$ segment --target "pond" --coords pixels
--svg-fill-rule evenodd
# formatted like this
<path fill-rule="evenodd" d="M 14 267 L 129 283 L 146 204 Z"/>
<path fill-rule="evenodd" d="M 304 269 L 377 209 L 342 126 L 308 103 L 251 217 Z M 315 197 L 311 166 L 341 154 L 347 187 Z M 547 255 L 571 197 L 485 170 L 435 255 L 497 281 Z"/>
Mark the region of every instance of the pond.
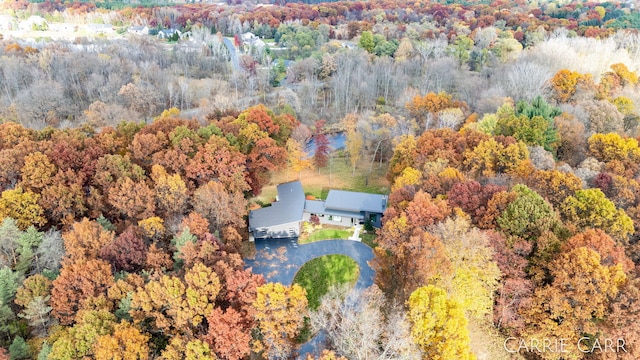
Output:
<path fill-rule="evenodd" d="M 346 136 L 345 132 L 336 132 L 338 133 L 327 134 L 329 141 L 329 145 L 331 150 L 335 150 L 344 149 L 346 140 Z M 315 156 L 316 147 L 315 138 L 312 138 L 306 145 L 305 151 L 309 157 Z"/>

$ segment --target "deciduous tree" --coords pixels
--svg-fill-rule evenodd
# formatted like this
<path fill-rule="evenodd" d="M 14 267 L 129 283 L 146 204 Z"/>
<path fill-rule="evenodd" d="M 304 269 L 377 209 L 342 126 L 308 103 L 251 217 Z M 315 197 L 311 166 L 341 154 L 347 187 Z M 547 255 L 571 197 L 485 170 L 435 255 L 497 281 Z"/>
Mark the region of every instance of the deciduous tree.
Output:
<path fill-rule="evenodd" d="M 144 360 L 149 358 L 150 351 L 148 342 L 150 337 L 142 333 L 135 327 L 127 322 L 122 322 L 115 325 L 113 333 L 101 336 L 97 338 L 93 346 L 93 354 L 97 360 L 124 360 L 135 359 Z"/>
<path fill-rule="evenodd" d="M 584 232 L 574 235 L 562 244 L 561 252 L 568 252 L 572 249 L 576 248 L 583 247 L 596 251 L 600 256 L 601 264 L 605 266 L 612 266 L 620 264 L 625 272 L 629 274 L 633 270 L 634 266 L 633 262 L 627 256 L 623 247 L 618 244 L 608 235 L 603 231 L 599 229 L 589 229 Z"/>
<path fill-rule="evenodd" d="M 182 179 L 179 174 L 169 175 L 161 165 L 153 165 L 151 176 L 154 182 L 154 186 L 155 198 L 158 209 L 165 212 L 170 215 L 181 214 L 185 209 L 187 205 L 187 188 L 185 183 Z"/>
<path fill-rule="evenodd" d="M 141 220 L 153 216 L 155 209 L 155 202 L 154 193 L 144 181 L 135 182 L 129 178 L 125 177 L 117 181 L 116 185 L 109 191 L 108 198 L 109 204 L 115 208 L 121 216 L 125 218 Z"/>
<path fill-rule="evenodd" d="M 163 275 L 157 280 L 151 280 L 143 288 L 139 288 L 133 295 L 131 306 L 131 314 L 136 324 L 148 321 L 154 332 L 158 331 L 173 335 L 184 334 L 191 336 L 196 333 L 198 327 L 213 310 L 214 304 L 220 290 L 220 282 L 218 276 L 209 268 L 199 262 L 186 272 L 183 279 L 175 276 Z"/>
<path fill-rule="evenodd" d="M 558 171 L 559 170 L 535 170 L 529 177 L 526 182 L 529 187 L 552 204 L 554 207 L 558 207 L 567 197 L 576 194 L 574 193 L 582 188 L 582 182 L 578 177 L 571 173 Z"/>
<path fill-rule="evenodd" d="M 113 232 L 105 230 L 101 225 L 94 221 L 84 218 L 81 222 L 74 223 L 71 230 L 63 234 L 64 246 L 69 259 L 72 262 L 79 260 L 85 260 L 96 259 L 103 247 L 113 242 L 115 237 Z"/>
<path fill-rule="evenodd" d="M 469 334 L 466 327 L 468 322 L 464 315 L 464 310 L 457 302 L 448 298 L 445 290 L 432 285 L 419 288 L 413 292 L 408 300 L 409 312 L 408 316 L 412 324 L 411 336 L 423 352 L 424 357 L 435 360 L 454 359 L 473 359 L 476 357 L 470 352 L 469 341 Z"/>
<path fill-rule="evenodd" d="M 326 333 L 334 347 L 339 353 L 349 358 L 358 360 L 382 358 L 381 344 L 385 327 L 385 323 L 381 309 L 385 304 L 384 297 L 381 291 L 376 286 L 363 290 L 351 290 L 344 286 L 330 289 L 328 293 L 322 297 L 320 307 L 314 312 L 310 313 L 311 325 L 314 330 Z"/>
<path fill-rule="evenodd" d="M 389 162 L 389 172 L 387 175 L 387 179 L 392 183 L 394 183 L 394 179 L 403 172 L 406 167 L 413 167 L 416 160 L 417 151 L 416 147 L 417 145 L 415 137 L 408 135 L 410 136 L 403 137 L 394 148 L 393 156 Z"/>
<path fill-rule="evenodd" d="M 303 326 L 305 316 L 307 309 L 307 304 L 306 291 L 297 284 L 287 287 L 279 283 L 268 283 L 257 288 L 257 296 L 253 305 L 255 309 L 255 317 L 267 357 L 270 359 L 275 359 L 287 357 L 293 349 L 294 340 Z"/>
<path fill-rule="evenodd" d="M 363 143 L 363 137 L 355 128 L 351 128 L 347 133 L 347 138 L 345 143 L 346 151 L 348 152 L 350 161 L 352 168 L 352 176 L 355 176 L 355 170 L 359 161 L 361 158 L 361 154 Z"/>
<path fill-rule="evenodd" d="M 193 201 L 194 210 L 206 218 L 211 226 L 216 229 L 222 229 L 225 225 L 243 226 L 244 221 L 242 217 L 246 214 L 247 202 L 242 193 L 226 191 L 224 185 L 219 182 L 212 181 L 201 186 L 194 192 Z"/>
<path fill-rule="evenodd" d="M 536 289 L 530 309 L 525 310 L 525 318 L 528 324 L 527 334 L 526 338 L 566 339 L 566 352 L 573 354 L 579 354 L 577 347 L 578 339 L 586 334 L 598 334 L 598 319 L 605 318 L 610 301 L 618 294 L 619 289 L 626 279 L 624 272 L 620 264 L 611 266 L 602 265 L 600 256 L 596 251 L 580 246 L 562 254 L 550 265 L 553 281 L 550 285 Z M 542 352 L 538 354 L 544 358 L 553 358 L 554 354 L 546 354 Z"/>
<path fill-rule="evenodd" d="M 43 189 L 39 203 L 48 219 L 53 222 L 60 222 L 68 226 L 76 221 L 86 213 L 87 209 L 85 202 L 85 191 L 81 179 L 78 178 L 78 174 L 69 169 L 65 171 L 59 171 L 53 178 L 50 184 Z"/>
<path fill-rule="evenodd" d="M 330 151 L 328 138 L 324 131 L 324 127 L 327 121 L 324 120 L 318 120 L 315 124 L 314 138 L 315 144 L 315 150 L 313 158 L 315 167 L 319 169 L 327 166 Z"/>
<path fill-rule="evenodd" d="M 101 248 L 99 253 L 101 258 L 109 262 L 115 271 L 119 271 L 136 272 L 142 268 L 146 260 L 147 250 L 145 243 L 138 235 L 133 227 L 129 227 L 112 241 L 106 244 Z"/>
<path fill-rule="evenodd" d="M 61 334 L 57 334 L 56 339 L 52 345 L 51 351 L 47 358 L 55 360 L 81 358 L 91 355 L 93 348 L 100 337 L 111 333 L 115 324 L 115 316 L 107 310 L 103 309 L 97 310 L 81 310 L 76 317 L 74 326 L 62 329 Z"/>
<path fill-rule="evenodd" d="M 471 216 L 471 220 L 478 225 L 480 221 L 484 216 L 488 209 L 489 200 L 498 192 L 504 190 L 504 188 L 499 186 L 490 184 L 483 186 L 476 181 L 472 180 L 469 181 L 456 183 L 447 194 L 447 198 L 451 207 L 459 207 L 466 213 Z"/>
<path fill-rule="evenodd" d="M 16 187 L 15 189 L 3 191 L 0 197 L 0 219 L 4 219 L 9 217 L 15 219 L 19 228 L 23 230 L 33 225 L 38 226 L 42 226 L 46 224 L 43 209 L 37 204 L 41 196 L 28 190 L 24 191 L 21 187 Z"/>
<path fill-rule="evenodd" d="M 93 299 L 106 294 L 107 289 L 111 286 L 114 281 L 111 267 L 106 261 L 95 259 L 80 259 L 74 262 L 66 263 L 62 268 L 59 276 L 53 282 L 52 294 L 50 302 L 53 309 L 52 314 L 64 325 L 69 325 L 73 323 L 75 315 L 83 306 L 85 301 Z"/>
<path fill-rule="evenodd" d="M 246 168 L 246 156 L 233 148 L 232 148 L 227 140 L 213 135 L 206 144 L 200 148 L 193 158 L 189 162 L 186 168 L 186 174 L 187 178 L 193 181 L 198 185 L 203 185 L 210 181 L 217 181 L 223 184 L 228 191 L 237 192 L 241 192 L 249 189 L 246 179 L 248 172 Z"/>
<path fill-rule="evenodd" d="M 458 217 L 454 219 L 450 218 L 433 227 L 432 232 L 439 237 L 444 245 L 446 255 L 453 271 L 448 278 L 445 273 L 438 277 L 435 283 L 447 290 L 449 296 L 460 304 L 462 308 L 469 316 L 479 319 L 491 313 L 494 302 L 494 294 L 498 287 L 498 282 L 501 276 L 498 266 L 493 259 L 494 251 L 489 245 L 489 238 L 477 228 L 471 228 L 468 220 Z"/>
<path fill-rule="evenodd" d="M 35 252 L 35 267 L 36 271 L 41 271 L 46 270 L 54 272 L 60 268 L 62 260 L 65 254 L 64 243 L 60 232 L 51 229 L 44 234 L 42 240 Z"/>
<path fill-rule="evenodd" d="M 24 165 L 21 170 L 21 183 L 22 187 L 28 190 L 35 191 L 41 190 L 50 183 L 52 178 L 56 171 L 55 167 L 51 162 L 46 155 L 40 152 L 35 152 L 35 153 L 27 155 L 24 160 Z"/>
<path fill-rule="evenodd" d="M 578 84 L 583 79 L 584 75 L 567 69 L 562 69 L 555 74 L 551 80 L 552 89 L 555 91 L 557 100 L 560 102 L 568 102 L 573 96 L 576 92 Z"/>
<path fill-rule="evenodd" d="M 298 178 L 302 177 L 301 176 L 301 172 L 305 169 L 313 167 L 313 162 L 309 159 L 304 151 L 304 148 L 302 144 L 292 138 L 287 140 L 286 146 L 287 152 L 287 169 L 292 171 L 298 174 Z"/>
<path fill-rule="evenodd" d="M 247 167 L 249 171 L 248 181 L 252 191 L 256 195 L 260 193 L 264 185 L 268 183 L 271 171 L 283 170 L 286 165 L 287 153 L 285 148 L 277 145 L 276 141 L 270 138 L 264 138 L 257 141 L 255 145 L 247 157 Z"/>
<path fill-rule="evenodd" d="M 582 228 L 597 228 L 601 229 L 622 243 L 626 243 L 628 239 L 628 235 L 634 232 L 633 222 L 625 212 L 621 209 L 616 209 L 615 205 L 608 199 L 600 189 L 596 188 L 591 189 L 577 190 L 574 196 L 567 197 L 561 207 L 563 216 L 568 220 Z"/>
<path fill-rule="evenodd" d="M 250 330 L 245 327 L 243 316 L 237 311 L 231 307 L 223 311 L 221 308 L 215 308 L 211 314 L 207 317 L 209 326 L 208 334 L 202 339 L 207 342 L 218 357 L 225 360 L 241 360 L 250 354 L 251 350 L 251 335 Z"/>

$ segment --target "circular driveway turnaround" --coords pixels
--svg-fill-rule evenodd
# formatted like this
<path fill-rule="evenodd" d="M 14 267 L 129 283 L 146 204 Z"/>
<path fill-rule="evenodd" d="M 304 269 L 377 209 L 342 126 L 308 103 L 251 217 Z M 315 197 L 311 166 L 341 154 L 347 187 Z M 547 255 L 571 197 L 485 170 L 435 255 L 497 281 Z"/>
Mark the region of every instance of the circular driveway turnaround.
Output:
<path fill-rule="evenodd" d="M 255 260 L 245 260 L 246 266 L 253 268 L 253 273 L 262 274 L 268 282 L 278 282 L 288 286 L 292 284 L 295 275 L 301 266 L 315 258 L 326 255 L 339 254 L 351 257 L 358 263 L 360 272 L 355 287 L 361 289 L 369 287 L 373 284 L 374 272 L 367 263 L 374 258 L 373 250 L 366 244 L 351 240 L 323 240 L 307 244 L 299 245 L 296 238 L 288 238 L 286 239 L 278 239 L 256 240 L 255 244 L 257 252 Z"/>
<path fill-rule="evenodd" d="M 255 244 L 257 252 L 255 260 L 245 260 L 246 267 L 252 267 L 254 273 L 263 275 L 267 282 L 278 282 L 288 286 L 292 284 L 295 275 L 302 265 L 311 260 L 320 256 L 337 254 L 349 256 L 357 262 L 359 267 L 359 277 L 354 288 L 363 289 L 373 285 L 374 273 L 368 263 L 374 257 L 373 250 L 366 244 L 351 240 L 323 240 L 307 244 L 299 245 L 296 238 L 280 239 L 256 240 Z M 306 359 L 306 355 L 319 352 L 323 347 L 326 337 L 324 333 L 321 332 L 298 349 L 298 359 Z"/>

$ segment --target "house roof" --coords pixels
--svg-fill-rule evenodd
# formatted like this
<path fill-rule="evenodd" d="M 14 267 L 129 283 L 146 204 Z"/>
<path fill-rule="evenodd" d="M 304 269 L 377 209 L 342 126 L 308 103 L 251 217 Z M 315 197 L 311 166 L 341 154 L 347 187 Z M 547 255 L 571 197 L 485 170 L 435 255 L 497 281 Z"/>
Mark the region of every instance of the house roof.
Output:
<path fill-rule="evenodd" d="M 325 204 L 324 201 L 320 200 L 306 200 L 305 202 L 305 206 L 304 210 L 309 213 L 316 214 L 320 214 L 324 213 L 325 208 Z"/>
<path fill-rule="evenodd" d="M 359 210 L 345 210 L 331 209 L 326 207 L 325 201 L 319 200 L 306 200 L 305 205 L 305 210 L 307 213 L 328 215 L 348 217 L 359 219 L 363 219 L 364 217 Z"/>
<path fill-rule="evenodd" d="M 361 211 L 377 213 L 382 213 L 385 211 L 387 202 L 387 197 L 384 195 L 355 192 L 340 190 L 330 190 L 325 203 L 325 207 L 328 211 L 333 210 L 353 212 L 361 212 Z"/>
<path fill-rule="evenodd" d="M 300 181 L 294 181 L 292 182 L 284 183 L 277 186 L 278 200 L 269 207 L 258 209 L 250 212 L 249 217 L 249 228 L 251 231 L 255 229 L 293 222 L 302 220 L 303 211 L 305 206 L 305 196 Z"/>

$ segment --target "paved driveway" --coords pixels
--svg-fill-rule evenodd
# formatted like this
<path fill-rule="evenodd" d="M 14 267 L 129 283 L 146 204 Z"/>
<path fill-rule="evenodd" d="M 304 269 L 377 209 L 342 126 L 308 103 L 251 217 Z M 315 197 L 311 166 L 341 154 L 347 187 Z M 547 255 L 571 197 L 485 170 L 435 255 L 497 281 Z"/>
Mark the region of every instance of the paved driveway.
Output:
<path fill-rule="evenodd" d="M 253 267 L 253 273 L 262 274 L 268 282 L 279 282 L 285 285 L 291 285 L 298 269 L 307 262 L 315 258 L 326 255 L 335 254 L 347 255 L 352 258 L 358 263 L 360 270 L 360 275 L 355 287 L 363 289 L 373 285 L 374 272 L 368 263 L 374 257 L 372 249 L 364 243 L 348 240 L 324 240 L 298 246 L 297 238 L 282 239 L 256 240 L 256 248 L 257 252 L 255 260 L 246 260 L 246 267 Z"/>
<path fill-rule="evenodd" d="M 255 260 L 245 260 L 246 266 L 253 268 L 253 273 L 262 274 L 268 282 L 279 282 L 285 285 L 291 285 L 298 269 L 307 262 L 315 258 L 326 255 L 337 254 L 347 255 L 355 260 L 359 264 L 360 274 L 355 287 L 362 289 L 373 286 L 374 272 L 368 263 L 374 257 L 373 250 L 365 244 L 357 241 L 347 240 L 324 240 L 302 245 L 297 244 L 297 238 L 280 239 L 256 240 L 256 248 L 257 252 Z M 325 334 L 319 333 L 306 343 L 301 346 L 298 351 L 298 359 L 306 359 L 307 354 L 317 354 L 323 349 L 326 338 Z"/>

